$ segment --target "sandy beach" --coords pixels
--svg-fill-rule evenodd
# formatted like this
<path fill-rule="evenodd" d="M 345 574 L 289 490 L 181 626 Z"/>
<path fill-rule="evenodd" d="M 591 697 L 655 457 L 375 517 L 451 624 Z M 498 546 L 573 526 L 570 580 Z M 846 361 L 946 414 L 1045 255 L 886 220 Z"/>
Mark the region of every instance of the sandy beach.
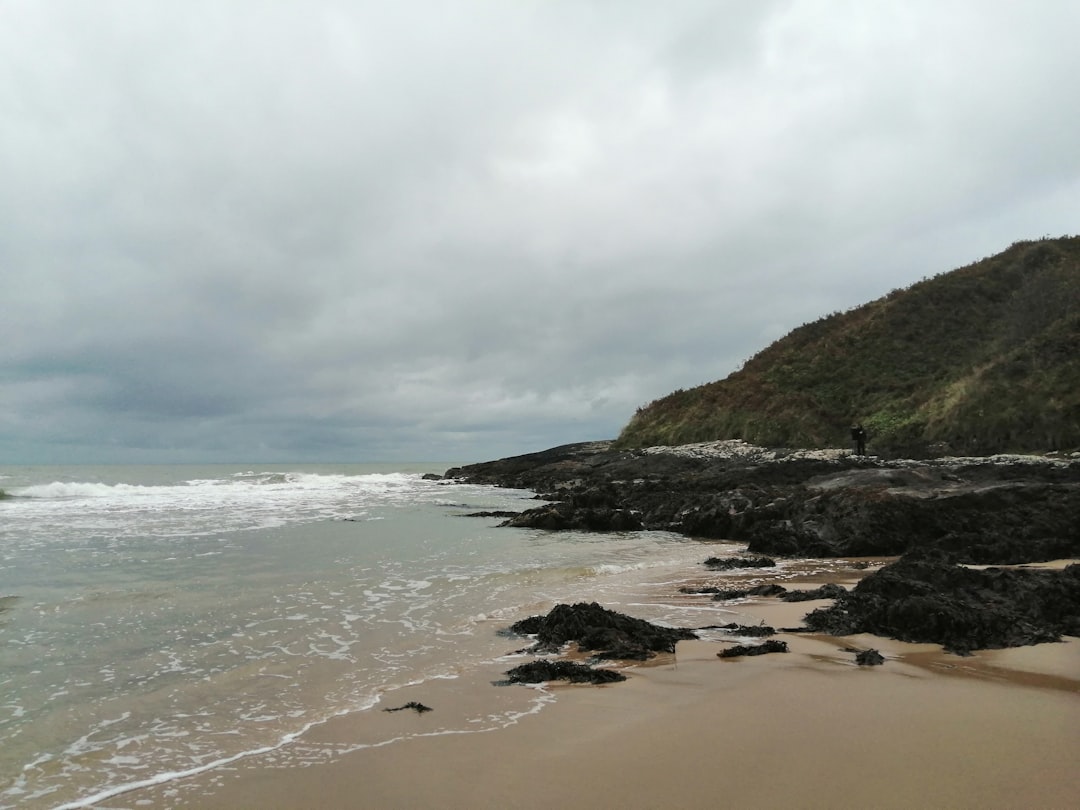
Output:
<path fill-rule="evenodd" d="M 388 729 L 401 729 L 399 742 L 350 752 L 335 763 L 281 769 L 253 758 L 193 779 L 112 798 L 107 807 L 307 808 L 515 808 L 533 810 L 552 807 L 686 808 L 725 807 L 774 808 L 1072 808 L 1080 787 L 1080 639 L 955 657 L 932 645 L 909 644 L 868 636 L 843 638 L 784 633 L 790 653 L 730 659 L 716 657 L 725 644 L 699 641 L 680 642 L 675 653 L 626 670 L 630 680 L 609 686 L 551 685 L 554 702 L 510 727 L 486 733 L 441 733 L 528 687 L 491 685 L 502 673 L 493 669 L 487 678 L 430 683 L 395 695 L 395 700 L 416 700 L 432 707 L 433 712 L 369 712 L 341 717 L 308 733 L 304 746 L 363 744 L 365 737 L 386 739 Z M 804 613 L 825 602 L 785 603 L 761 600 L 738 605 L 738 611 L 778 627 L 798 625 Z M 876 648 L 888 659 L 883 667 L 858 667 L 849 648 Z"/>

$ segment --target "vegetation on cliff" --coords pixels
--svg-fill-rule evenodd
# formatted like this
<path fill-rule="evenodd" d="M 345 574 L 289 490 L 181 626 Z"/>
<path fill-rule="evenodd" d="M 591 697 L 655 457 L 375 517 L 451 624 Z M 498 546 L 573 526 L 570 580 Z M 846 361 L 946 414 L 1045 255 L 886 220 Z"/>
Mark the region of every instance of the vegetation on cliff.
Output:
<path fill-rule="evenodd" d="M 618 439 L 616 447 L 627 448 L 738 438 L 765 446 L 812 447 L 843 446 L 850 442 L 850 425 L 860 421 L 870 435 L 870 452 L 913 455 L 932 453 L 983 454 L 1002 452 L 1080 449 L 1080 236 L 1017 242 L 1000 254 L 897 290 L 868 304 L 803 325 L 751 358 L 742 368 L 725 379 L 670 394 L 638 410 Z"/>

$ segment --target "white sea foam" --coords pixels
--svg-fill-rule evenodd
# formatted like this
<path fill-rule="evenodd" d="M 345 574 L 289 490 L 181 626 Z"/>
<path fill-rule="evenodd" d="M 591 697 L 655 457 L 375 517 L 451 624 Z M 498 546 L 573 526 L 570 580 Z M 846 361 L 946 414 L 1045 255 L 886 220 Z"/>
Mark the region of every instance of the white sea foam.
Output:
<path fill-rule="evenodd" d="M 700 546 L 667 535 L 644 533 L 612 537 L 499 529 L 446 509 L 446 504 L 481 503 L 490 508 L 513 506 L 524 493 L 421 480 L 418 474 L 199 469 L 174 478 L 157 468 L 126 479 L 106 469 L 100 483 L 80 475 L 16 482 L 33 495 L 2 502 L 0 592 L 28 597 L 4 612 L 6 693 L 0 708 L 0 804 L 36 802 L 77 808 L 257 755 L 274 764 L 310 764 L 340 755 L 342 748 L 299 742 L 306 729 L 346 712 L 364 711 L 403 686 L 459 677 L 506 656 L 512 646 L 495 631 L 562 601 L 597 598 L 617 604 L 643 576 L 668 580 L 678 566 L 707 557 Z M 444 733 L 498 729 L 540 709 L 552 697 L 528 690 L 528 700 Z M 641 612 L 665 621 L 674 611 L 660 602 Z"/>
<path fill-rule="evenodd" d="M 45 484 L 40 484 L 14 489 L 11 494 L 22 497 L 50 499 L 69 498 L 149 497 L 154 495 L 157 488 L 138 485 L 120 484 L 108 484 L 89 482 L 67 482 L 55 481 Z"/>

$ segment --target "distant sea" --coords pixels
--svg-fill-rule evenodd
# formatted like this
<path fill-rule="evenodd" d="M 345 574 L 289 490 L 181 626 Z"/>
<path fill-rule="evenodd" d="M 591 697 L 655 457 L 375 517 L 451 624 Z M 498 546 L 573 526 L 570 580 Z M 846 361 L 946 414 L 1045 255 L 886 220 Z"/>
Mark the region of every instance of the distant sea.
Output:
<path fill-rule="evenodd" d="M 424 472 L 443 472 L 449 465 L 242 465 L 0 467 L 0 487 L 13 497 L 0 500 L 0 807 L 78 807 L 102 802 L 123 807 L 122 794 L 136 786 L 167 783 L 258 755 L 283 768 L 341 755 L 298 745 L 304 732 L 334 717 L 394 706 L 395 690 L 435 679 L 457 679 L 499 661 L 513 667 L 525 642 L 498 633 L 519 618 L 545 612 L 558 602 L 590 600 L 656 622 L 692 627 L 716 621 L 708 604 L 671 598 L 678 586 L 713 550 L 674 534 L 651 532 L 605 535 L 498 528 L 498 518 L 466 517 L 472 511 L 528 509 L 533 493 L 422 479 Z M 516 688 L 521 696 L 454 732 L 486 731 L 511 724 L 553 700 L 545 689 Z"/>

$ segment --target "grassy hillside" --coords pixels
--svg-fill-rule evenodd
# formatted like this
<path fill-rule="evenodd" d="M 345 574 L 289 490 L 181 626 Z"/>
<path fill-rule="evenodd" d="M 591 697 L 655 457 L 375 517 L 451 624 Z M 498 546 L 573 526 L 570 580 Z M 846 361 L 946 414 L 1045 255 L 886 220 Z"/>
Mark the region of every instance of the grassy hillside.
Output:
<path fill-rule="evenodd" d="M 851 424 L 860 420 L 869 433 L 869 452 L 915 455 L 936 452 L 976 454 L 1080 448 L 1080 236 L 1015 243 L 1001 254 L 926 280 L 849 311 L 832 314 L 797 329 L 751 358 L 744 367 L 724 380 L 673 393 L 638 410 L 617 441 L 619 447 L 633 447 L 735 438 L 770 446 L 847 446 Z"/>

